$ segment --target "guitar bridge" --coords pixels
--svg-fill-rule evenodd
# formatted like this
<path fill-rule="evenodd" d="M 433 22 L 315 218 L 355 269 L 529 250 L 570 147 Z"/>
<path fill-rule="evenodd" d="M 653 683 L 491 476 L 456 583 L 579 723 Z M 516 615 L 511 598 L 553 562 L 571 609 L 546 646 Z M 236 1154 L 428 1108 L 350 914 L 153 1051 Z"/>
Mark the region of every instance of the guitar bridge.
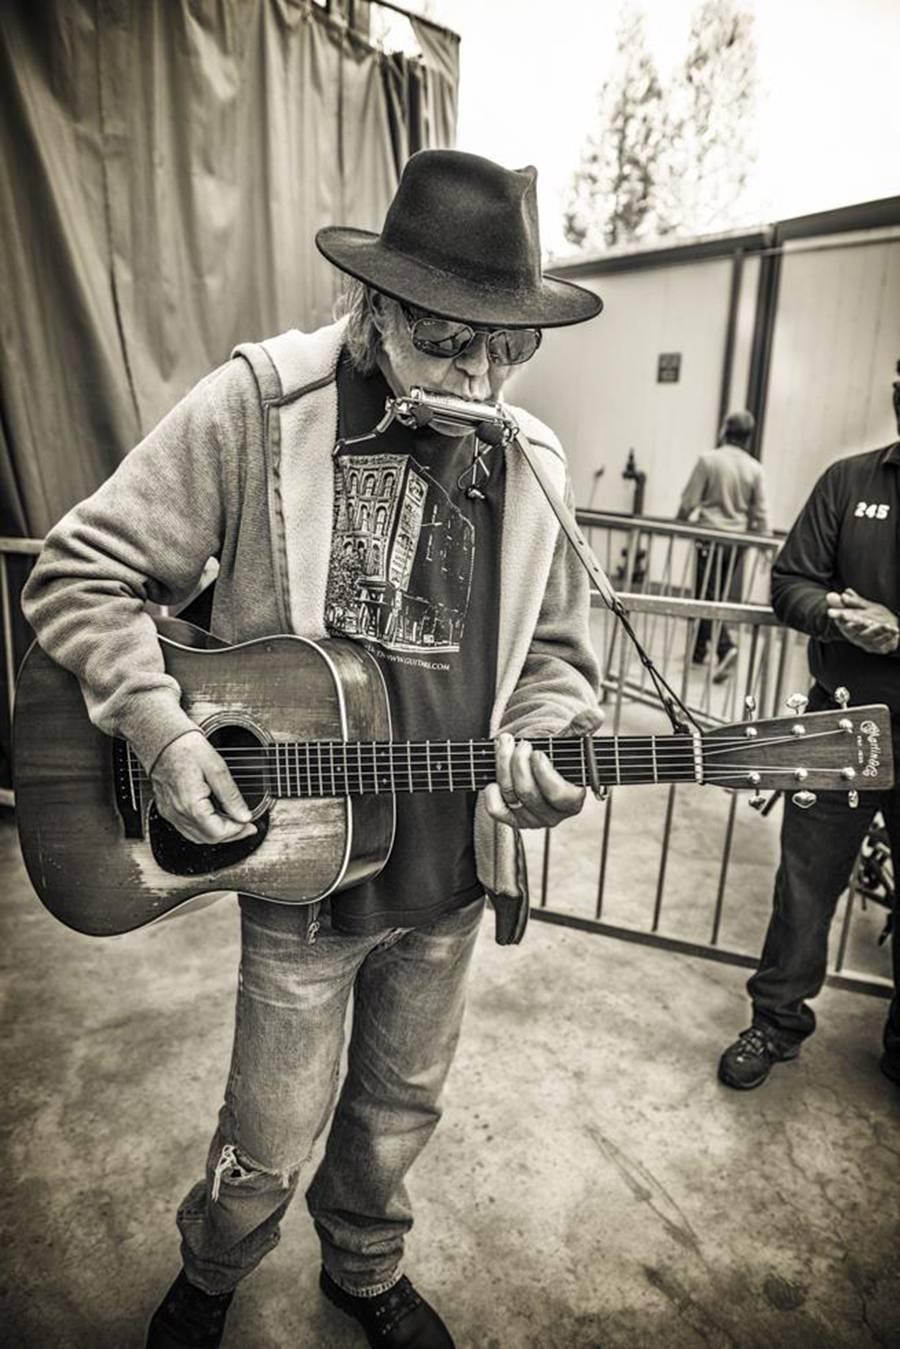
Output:
<path fill-rule="evenodd" d="M 142 803 L 139 780 L 134 761 L 128 743 L 119 736 L 112 739 L 113 781 L 117 809 L 123 822 L 125 837 L 138 839 L 143 838 Z"/>

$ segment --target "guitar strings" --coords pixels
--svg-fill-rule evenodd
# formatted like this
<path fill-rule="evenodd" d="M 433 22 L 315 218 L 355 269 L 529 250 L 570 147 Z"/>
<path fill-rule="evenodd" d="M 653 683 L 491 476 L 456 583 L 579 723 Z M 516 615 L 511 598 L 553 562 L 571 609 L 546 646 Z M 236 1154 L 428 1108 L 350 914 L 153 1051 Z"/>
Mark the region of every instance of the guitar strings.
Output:
<path fill-rule="evenodd" d="M 327 752 L 330 745 L 343 756 L 344 745 L 350 751 L 405 756 L 408 752 L 422 756 L 448 754 L 468 758 L 471 752 L 482 753 L 493 752 L 494 741 L 487 740 L 451 741 L 448 749 L 446 740 L 436 740 L 411 742 L 378 740 L 346 741 L 341 739 L 304 741 L 278 741 L 256 746 L 214 746 L 223 757 L 258 756 L 271 760 L 277 755 Z M 594 737 L 595 752 L 615 754 L 619 739 L 618 753 L 624 758 L 634 760 L 637 746 L 643 755 L 669 755 L 690 758 L 699 739 L 704 758 L 740 747 L 754 751 L 780 744 L 800 744 L 815 739 L 849 734 L 837 728 L 798 737 L 789 735 L 768 738 L 728 737 L 628 737 L 602 736 Z M 571 738 L 536 736 L 531 743 L 541 749 L 552 748 L 554 759 L 570 754 L 577 758 L 581 755 L 581 739 L 576 737 L 572 745 L 565 742 Z"/>
<path fill-rule="evenodd" d="M 382 783 L 377 791 L 373 785 L 365 784 L 361 791 L 355 784 L 346 785 L 337 782 L 333 791 L 297 789 L 292 785 L 289 790 L 275 793 L 276 799 L 333 799 L 345 797 L 400 794 L 422 791 L 433 794 L 457 791 L 481 791 L 491 780 L 486 780 L 472 788 L 471 782 L 459 780 L 451 786 L 443 781 L 429 788 L 423 777 L 410 788 L 407 781 L 398 781 L 392 785 Z M 697 784 L 692 776 L 669 778 L 660 776 L 656 781 L 641 775 L 632 779 L 624 775 L 620 780 L 608 780 L 600 784 L 610 789 L 617 786 L 660 785 Z M 740 772 L 725 772 L 704 776 L 700 785 L 727 785 L 739 790 L 750 790 L 759 784 L 744 781 Z M 857 780 L 846 781 L 846 790 L 878 791 L 877 784 L 868 785 Z M 778 774 L 793 774 L 795 769 L 764 769 L 767 776 Z M 262 794 L 268 794 L 268 788 L 272 785 L 266 778 L 257 784 Z M 573 785 L 589 787 L 589 783 L 573 778 Z M 795 781 L 796 787 L 809 786 L 808 780 Z M 139 789 L 138 794 L 142 807 L 144 798 Z M 252 785 L 245 782 L 237 785 L 247 788 Z M 837 772 L 841 770 L 816 770 Z"/>
<path fill-rule="evenodd" d="M 309 764 L 304 763 L 245 762 L 241 764 L 231 764 L 226 756 L 225 761 L 234 773 L 252 774 L 272 776 L 314 772 L 316 776 L 334 771 L 347 775 L 357 774 L 361 771 L 368 773 L 375 769 L 380 773 L 394 771 L 398 774 L 406 772 L 411 763 L 405 756 L 400 760 L 386 760 L 386 756 L 348 759 L 345 765 L 342 754 L 331 757 L 313 758 Z M 674 767 L 679 765 L 692 766 L 696 763 L 693 755 L 664 757 L 645 755 L 622 758 L 618 764 L 607 758 L 602 759 L 603 767 L 624 770 L 655 765 Z M 462 768 L 471 773 L 472 765 L 467 756 L 456 760 L 412 757 L 411 764 L 413 768 L 426 773 L 429 767 L 434 771 L 443 773 L 448 765 L 452 772 Z M 718 760 L 706 766 L 713 768 L 740 767 L 749 770 L 762 766 L 757 758 L 749 761 L 744 759 Z M 581 767 L 585 761 L 579 755 L 564 756 L 554 755 L 550 765 L 556 767 Z M 493 758 L 489 763 L 483 760 L 474 764 L 476 772 L 493 766 Z M 148 776 L 142 768 L 133 770 L 135 778 L 147 780 Z M 816 765 L 816 771 L 832 771 L 829 767 Z M 772 768 L 786 767 L 785 763 L 775 763 Z M 794 763 L 793 768 L 804 766 Z"/>
<path fill-rule="evenodd" d="M 465 780 L 490 771 L 494 765 L 483 761 L 493 750 L 493 740 L 468 742 L 435 740 L 417 742 L 333 740 L 216 747 L 229 766 L 237 786 L 264 790 L 287 783 L 289 795 L 313 797 L 312 791 L 301 792 L 301 775 L 310 789 L 317 778 L 319 788 L 324 787 L 326 775 L 331 778 L 332 796 L 353 795 L 359 778 L 359 795 L 377 794 L 379 777 L 384 774 L 383 791 L 404 791 L 403 777 L 416 773 L 424 779 L 420 786 L 432 789 L 434 775 L 457 775 L 459 790 L 478 790 L 478 784 L 469 785 Z M 627 776 L 631 772 L 647 783 L 647 770 L 651 768 L 656 781 L 662 772 L 693 768 L 697 738 L 683 739 L 670 736 L 624 737 L 620 747 L 616 737 L 594 736 L 595 750 L 604 758 L 614 757 L 615 775 L 606 785 L 639 785 Z M 790 735 L 751 738 L 744 735 L 718 736 L 714 733 L 699 740 L 703 761 L 739 748 L 759 751 L 776 745 L 797 744 L 801 737 Z M 551 764 L 562 773 L 574 773 L 576 783 L 586 776 L 582 738 L 539 736 L 534 741 L 552 751 Z M 717 761 L 703 776 L 704 783 L 713 784 L 753 771 L 753 764 Z M 143 787 L 150 779 L 128 747 L 129 768 L 143 810 Z M 836 727 L 802 736 L 803 741 L 849 734 L 844 728 Z M 796 768 L 782 765 L 756 765 L 768 774 L 796 774 Z M 822 768 L 816 771 L 842 776 L 847 770 Z M 377 760 L 387 757 L 389 773 Z M 353 752 L 356 764 L 349 763 L 348 750 Z M 473 760 L 476 750 L 482 762 L 476 766 Z M 362 762 L 365 751 L 369 756 L 369 763 Z M 372 783 L 368 788 L 365 779 L 371 775 Z M 296 781 L 297 793 L 290 791 Z M 344 778 L 339 791 L 338 778 Z"/>
<path fill-rule="evenodd" d="M 345 750 L 359 761 L 363 755 L 390 759 L 403 766 L 410 757 L 417 763 L 439 762 L 468 763 L 475 752 L 482 758 L 493 751 L 493 742 L 451 742 L 449 749 L 444 741 L 417 742 L 324 740 L 305 742 L 284 741 L 260 746 L 214 746 L 227 762 L 230 758 L 237 766 L 258 763 L 273 770 L 296 768 L 297 756 L 345 760 Z M 605 757 L 618 755 L 623 766 L 656 761 L 692 761 L 695 750 L 695 739 L 672 744 L 629 739 L 624 746 L 616 746 L 612 737 L 596 737 L 595 750 Z M 725 741 L 718 738 L 700 742 L 704 760 L 739 748 L 750 749 L 755 757 L 760 750 L 786 744 L 799 745 L 813 739 L 847 734 L 836 730 L 802 737 L 788 736 L 749 740 L 743 737 Z M 545 738 L 535 737 L 539 749 L 552 752 L 552 763 L 581 762 L 583 751 L 580 741 L 568 746 L 561 741 L 549 744 Z M 133 751 L 129 751 L 136 773 L 144 775 L 143 767 L 137 763 Z"/>
<path fill-rule="evenodd" d="M 273 780 L 280 778 L 339 776 L 351 779 L 362 773 L 368 777 L 376 771 L 379 776 L 392 774 L 400 779 L 410 770 L 422 774 L 458 773 L 461 779 L 471 775 L 472 765 L 468 757 L 455 760 L 416 758 L 385 762 L 384 756 L 344 762 L 342 755 L 333 758 L 315 759 L 308 763 L 293 763 L 246 762 L 242 765 L 226 762 L 235 780 Z M 663 757 L 631 756 L 617 764 L 604 758 L 599 765 L 605 770 L 613 770 L 616 776 L 626 772 L 658 769 L 671 770 L 681 767 L 693 770 L 695 763 L 693 756 Z M 718 760 L 705 766 L 711 770 L 750 771 L 794 771 L 803 764 L 768 764 L 756 758 L 752 760 Z M 580 756 L 554 756 L 550 765 L 560 770 L 584 770 L 584 762 Z M 815 766 L 818 772 L 842 772 L 852 764 L 839 767 Z M 475 774 L 493 769 L 493 763 L 475 762 Z M 143 769 L 134 770 L 134 778 L 139 782 L 150 781 Z"/>
<path fill-rule="evenodd" d="M 793 734 L 763 737 L 748 737 L 744 734 L 725 736 L 712 731 L 700 736 L 665 734 L 642 736 L 622 736 L 610 733 L 593 736 L 595 744 L 602 746 L 617 740 L 625 746 L 650 745 L 654 742 L 661 748 L 665 746 L 690 748 L 698 739 L 705 745 L 741 744 L 751 747 L 782 742 L 807 740 L 824 736 L 850 734 L 841 728 L 836 727 L 799 736 Z M 278 746 L 316 744 L 351 744 L 404 747 L 409 743 L 413 747 L 447 747 L 468 751 L 470 743 L 477 748 L 491 746 L 495 743 L 492 738 L 476 738 L 460 740 L 441 738 L 407 741 L 371 739 L 348 741 L 338 738 L 313 739 L 308 741 L 281 740 L 248 745 L 233 745 L 224 747 L 235 753 L 270 751 Z M 561 734 L 548 737 L 546 733 L 531 737 L 533 742 L 551 743 L 560 748 L 575 748 L 581 744 L 583 736 Z"/>

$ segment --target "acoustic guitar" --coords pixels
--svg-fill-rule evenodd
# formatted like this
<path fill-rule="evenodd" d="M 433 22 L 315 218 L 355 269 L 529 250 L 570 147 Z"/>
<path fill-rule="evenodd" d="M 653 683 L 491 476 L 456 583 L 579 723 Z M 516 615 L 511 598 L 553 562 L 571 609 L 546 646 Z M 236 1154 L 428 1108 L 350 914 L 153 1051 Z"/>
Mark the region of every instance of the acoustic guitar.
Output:
<path fill-rule="evenodd" d="M 18 682 L 14 721 L 14 776 L 18 830 L 27 872 L 40 899 L 54 916 L 80 933 L 103 936 L 135 930 L 220 892 L 237 891 L 284 903 L 312 903 L 375 876 L 386 863 L 393 841 L 396 796 L 408 792 L 476 792 L 495 779 L 492 740 L 394 742 L 387 692 L 377 661 L 362 645 L 348 640 L 274 636 L 229 646 L 186 623 L 169 620 L 159 625 L 166 668 L 182 687 L 184 708 L 225 759 L 253 814 L 256 835 L 234 842 L 204 846 L 188 841 L 158 813 L 148 777 L 126 741 L 105 736 L 89 722 L 78 683 L 34 644 L 26 656 Z M 722 726 L 703 734 L 535 738 L 561 776 L 584 786 L 683 782 L 735 788 L 793 790 L 800 804 L 810 804 L 816 789 L 880 790 L 893 784 L 889 710 L 879 705 Z"/>

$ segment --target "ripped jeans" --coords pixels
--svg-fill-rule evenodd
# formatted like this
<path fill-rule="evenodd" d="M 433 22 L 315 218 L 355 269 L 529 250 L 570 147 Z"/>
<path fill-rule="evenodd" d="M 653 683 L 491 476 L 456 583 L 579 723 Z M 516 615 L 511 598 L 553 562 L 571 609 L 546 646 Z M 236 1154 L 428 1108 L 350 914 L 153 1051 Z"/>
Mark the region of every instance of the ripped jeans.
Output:
<path fill-rule="evenodd" d="M 460 1034 L 468 970 L 484 906 L 483 897 L 418 929 L 388 929 L 371 936 L 350 936 L 333 931 L 326 903 L 315 941 L 309 942 L 304 909 L 241 897 L 242 949 L 232 1064 L 218 1126 L 209 1151 L 205 1178 L 191 1189 L 177 1212 L 184 1266 L 189 1281 L 210 1294 L 230 1290 L 277 1244 L 281 1222 L 317 1138 L 331 1119 L 325 1154 L 305 1196 L 322 1245 L 323 1263 L 334 1280 L 348 1292 L 374 1296 L 396 1282 L 412 1215 L 404 1178 L 439 1122 L 441 1093 Z M 347 1007 L 354 992 L 347 1074 L 338 1094 Z"/>

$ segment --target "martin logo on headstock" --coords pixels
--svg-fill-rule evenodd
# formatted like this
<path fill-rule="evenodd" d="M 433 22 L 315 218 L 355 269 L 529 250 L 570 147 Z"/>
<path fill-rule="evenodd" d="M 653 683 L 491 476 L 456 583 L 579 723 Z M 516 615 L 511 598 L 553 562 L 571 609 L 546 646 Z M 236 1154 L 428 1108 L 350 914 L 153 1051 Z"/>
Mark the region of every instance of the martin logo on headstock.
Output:
<path fill-rule="evenodd" d="M 869 778 L 876 777 L 881 761 L 881 752 L 880 729 L 874 721 L 867 719 L 860 724 L 857 736 L 857 743 L 858 761 L 861 766 L 862 776 Z"/>

